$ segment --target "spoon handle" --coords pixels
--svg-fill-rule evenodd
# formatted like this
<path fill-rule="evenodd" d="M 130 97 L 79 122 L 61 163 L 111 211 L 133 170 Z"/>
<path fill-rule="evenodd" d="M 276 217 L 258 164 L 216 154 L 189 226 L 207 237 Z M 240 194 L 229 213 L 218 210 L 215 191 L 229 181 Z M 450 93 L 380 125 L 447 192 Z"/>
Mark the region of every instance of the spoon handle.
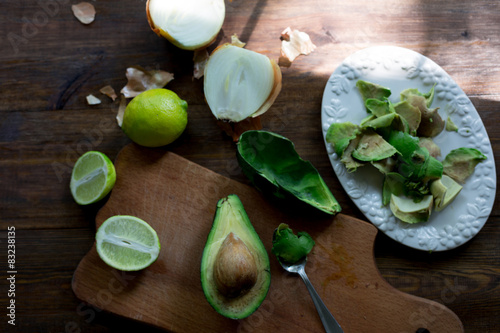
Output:
<path fill-rule="evenodd" d="M 306 274 L 304 269 L 297 271 L 301 277 L 306 285 L 309 292 L 320 317 L 326 332 L 329 333 L 343 333 L 342 329 L 336 320 L 326 306 L 318 294 L 309 280 Z"/>

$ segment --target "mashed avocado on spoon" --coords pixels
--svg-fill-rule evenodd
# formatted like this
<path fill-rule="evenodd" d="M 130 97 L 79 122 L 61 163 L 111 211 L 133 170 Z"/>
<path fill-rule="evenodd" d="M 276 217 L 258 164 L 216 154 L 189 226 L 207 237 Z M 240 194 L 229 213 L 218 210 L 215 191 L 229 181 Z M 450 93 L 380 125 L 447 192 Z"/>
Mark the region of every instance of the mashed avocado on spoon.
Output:
<path fill-rule="evenodd" d="M 296 236 L 286 223 L 281 223 L 275 231 L 273 235 L 273 242 L 272 253 L 276 255 L 279 261 L 289 264 L 294 264 L 307 256 L 314 246 L 315 243 L 311 236 L 306 232 L 298 232 Z"/>
<path fill-rule="evenodd" d="M 438 108 L 431 108 L 434 96 L 434 85 L 427 94 L 413 88 L 403 90 L 400 94 L 400 101 L 394 103 L 388 98 L 391 94 L 390 89 L 375 83 L 360 80 L 355 84 L 363 99 L 367 115 L 358 125 L 350 122 L 332 123 L 326 134 L 326 141 L 332 144 L 335 152 L 346 167 L 348 172 L 354 172 L 358 168 L 368 164 L 372 165 L 385 176 L 382 191 L 382 203 L 389 206 L 394 215 L 403 222 L 416 223 L 428 221 L 433 208 L 438 211 L 449 205 L 460 192 L 465 181 L 474 171 L 476 165 L 487 157 L 475 148 L 459 148 L 452 151 L 441 161 L 437 159 L 441 153 L 440 148 L 431 140 L 446 128 L 445 122 L 438 113 Z"/>

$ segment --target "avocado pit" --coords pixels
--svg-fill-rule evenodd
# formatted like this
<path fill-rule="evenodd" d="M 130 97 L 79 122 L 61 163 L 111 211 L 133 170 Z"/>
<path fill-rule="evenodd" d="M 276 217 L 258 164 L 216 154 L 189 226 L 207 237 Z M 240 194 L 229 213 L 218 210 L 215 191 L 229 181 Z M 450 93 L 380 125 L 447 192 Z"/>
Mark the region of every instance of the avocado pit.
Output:
<path fill-rule="evenodd" d="M 216 257 L 214 265 L 213 276 L 216 287 L 219 292 L 226 297 L 231 298 L 237 297 L 245 293 L 253 287 L 256 283 L 258 274 L 256 262 L 254 257 L 248 248 L 238 236 L 231 231 L 223 242 Z"/>

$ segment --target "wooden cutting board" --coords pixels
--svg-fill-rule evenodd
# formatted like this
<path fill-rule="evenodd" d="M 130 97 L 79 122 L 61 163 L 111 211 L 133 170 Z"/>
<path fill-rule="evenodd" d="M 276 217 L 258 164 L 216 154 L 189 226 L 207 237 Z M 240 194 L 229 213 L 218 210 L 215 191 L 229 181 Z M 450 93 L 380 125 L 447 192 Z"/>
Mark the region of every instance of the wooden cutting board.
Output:
<path fill-rule="evenodd" d="M 284 271 L 270 251 L 273 231 L 282 222 L 288 223 L 294 231 L 308 231 L 317 243 L 309 256 L 306 271 L 311 281 L 326 304 L 346 332 L 381 332 L 414 333 L 420 328 L 426 328 L 432 333 L 463 332 L 461 321 L 453 312 L 439 303 L 400 292 L 385 281 L 377 269 L 373 255 L 373 247 L 377 229 L 370 224 L 339 213 L 336 217 L 328 217 L 274 203 L 252 187 L 236 182 L 202 167 L 170 152 L 144 148 L 131 143 L 121 151 L 116 160 L 117 182 L 108 201 L 96 216 L 97 228 L 110 216 L 128 214 L 144 219 L 159 233 L 161 250 L 158 260 L 145 270 L 138 272 L 121 272 L 111 268 L 99 259 L 94 246 L 82 260 L 74 273 L 72 287 L 78 298 L 100 309 L 150 324 L 174 332 L 323 332 L 323 328 L 311 299 L 300 277 Z M 238 194 L 248 215 L 267 250 L 270 258 L 272 278 L 269 293 L 259 309 L 248 318 L 238 321 L 225 318 L 214 311 L 204 297 L 200 281 L 200 267 L 202 252 L 212 223 L 217 200 L 232 193 Z"/>

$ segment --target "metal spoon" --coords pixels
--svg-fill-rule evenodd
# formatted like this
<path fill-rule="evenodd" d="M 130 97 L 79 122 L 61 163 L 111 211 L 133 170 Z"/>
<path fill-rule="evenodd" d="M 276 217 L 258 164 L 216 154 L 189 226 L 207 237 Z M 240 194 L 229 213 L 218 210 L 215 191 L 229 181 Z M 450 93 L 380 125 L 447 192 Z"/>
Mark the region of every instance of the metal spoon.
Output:
<path fill-rule="evenodd" d="M 307 260 L 307 256 L 303 259 L 293 265 L 289 265 L 278 260 L 284 269 L 290 272 L 299 274 L 303 280 L 309 292 L 323 324 L 324 328 L 327 333 L 343 333 L 342 329 L 336 320 L 330 312 L 320 297 L 315 290 L 308 278 L 305 272 L 305 265 Z"/>

